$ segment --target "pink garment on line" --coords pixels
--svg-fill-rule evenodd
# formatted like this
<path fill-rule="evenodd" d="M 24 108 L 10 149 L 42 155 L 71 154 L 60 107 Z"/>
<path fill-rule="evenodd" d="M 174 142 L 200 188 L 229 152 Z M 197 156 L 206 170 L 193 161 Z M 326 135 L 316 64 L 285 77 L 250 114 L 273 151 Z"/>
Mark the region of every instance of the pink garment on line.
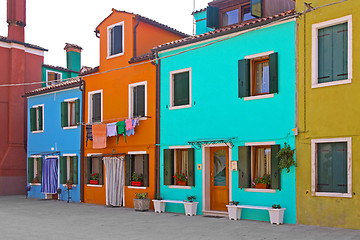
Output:
<path fill-rule="evenodd" d="M 127 119 L 129 120 L 125 120 L 126 127 L 126 131 L 133 129 L 132 119 Z"/>
<path fill-rule="evenodd" d="M 93 149 L 99 149 L 106 148 L 107 127 L 107 124 L 96 124 L 92 126 L 93 136 Z"/>

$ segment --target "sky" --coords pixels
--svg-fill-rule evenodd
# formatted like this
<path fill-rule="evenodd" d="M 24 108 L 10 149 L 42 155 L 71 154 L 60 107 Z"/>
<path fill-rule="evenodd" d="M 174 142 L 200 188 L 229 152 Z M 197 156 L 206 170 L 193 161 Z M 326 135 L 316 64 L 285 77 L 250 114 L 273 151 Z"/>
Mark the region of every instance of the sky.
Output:
<path fill-rule="evenodd" d="M 94 67 L 99 65 L 99 39 L 95 36 L 94 31 L 98 24 L 111 13 L 112 8 L 138 14 L 149 18 L 188 34 L 192 34 L 193 30 L 193 0 L 182 0 L 178 1 L 172 0 L 59 0 L 26 0 L 27 7 L 26 12 L 25 42 L 37 45 L 49 50 L 45 52 L 44 63 L 51 65 L 66 67 L 66 54 L 64 48 L 66 43 L 71 43 L 79 45 L 83 48 L 82 55 L 82 65 L 87 66 Z M 7 36 L 6 9 L 7 0 L 0 0 L 0 36 Z M 205 8 L 210 0 L 195 0 L 195 10 L 199 10 Z"/>

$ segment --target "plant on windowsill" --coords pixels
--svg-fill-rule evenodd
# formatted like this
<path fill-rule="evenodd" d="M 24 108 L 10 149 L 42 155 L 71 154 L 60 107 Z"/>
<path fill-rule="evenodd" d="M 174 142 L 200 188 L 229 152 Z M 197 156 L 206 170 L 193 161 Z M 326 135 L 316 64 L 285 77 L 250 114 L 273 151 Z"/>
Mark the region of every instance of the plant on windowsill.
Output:
<path fill-rule="evenodd" d="M 33 183 L 39 183 L 39 176 L 37 174 L 33 180 Z"/>
<path fill-rule="evenodd" d="M 135 211 L 148 211 L 150 206 L 150 199 L 148 199 L 148 193 L 146 192 L 144 193 L 135 193 L 135 198 L 133 199 L 134 207 Z"/>
<path fill-rule="evenodd" d="M 90 175 L 90 184 L 97 185 L 99 184 L 99 173 L 94 173 Z"/>
<path fill-rule="evenodd" d="M 134 172 L 133 171 L 132 176 L 131 186 L 143 186 L 143 175 L 141 174 L 137 174 Z"/>
<path fill-rule="evenodd" d="M 255 178 L 252 184 L 256 187 L 254 188 L 265 189 L 269 188 L 270 182 L 270 174 L 265 174 L 261 177 L 259 177 Z"/>
<path fill-rule="evenodd" d="M 290 167 L 292 166 L 296 166 L 296 163 L 294 159 L 294 155 L 295 149 L 291 149 L 290 145 L 289 145 L 286 143 L 284 143 L 284 147 L 280 149 L 276 156 L 279 161 L 279 169 L 282 170 L 286 168 L 288 174 L 290 171 Z"/>
<path fill-rule="evenodd" d="M 72 189 L 72 186 L 73 182 L 71 179 L 66 181 L 66 186 L 68 190 Z"/>
<path fill-rule="evenodd" d="M 186 186 L 187 184 L 188 177 L 185 174 L 177 173 L 172 177 L 176 180 L 177 184 L 178 185 L 182 186 Z"/>

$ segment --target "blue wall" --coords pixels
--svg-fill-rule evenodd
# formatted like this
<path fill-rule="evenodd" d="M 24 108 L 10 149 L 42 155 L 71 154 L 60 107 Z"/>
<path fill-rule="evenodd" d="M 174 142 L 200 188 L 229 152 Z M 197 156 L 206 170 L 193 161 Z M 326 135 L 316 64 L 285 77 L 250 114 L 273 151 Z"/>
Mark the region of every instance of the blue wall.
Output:
<path fill-rule="evenodd" d="M 161 60 L 160 135 L 160 187 L 161 197 L 168 199 L 184 200 L 188 195 L 196 195 L 199 202 L 197 214 L 201 214 L 202 206 L 202 170 L 195 170 L 195 186 L 190 189 L 174 189 L 163 185 L 163 150 L 171 146 L 188 145 L 188 141 L 203 139 L 213 139 L 233 137 L 238 137 L 234 142 L 235 146 L 232 150 L 232 160 L 238 160 L 238 146 L 244 146 L 246 142 L 264 142 L 273 141 L 282 145 L 286 142 L 295 148 L 295 139 L 292 130 L 295 126 L 295 20 L 273 26 L 248 32 L 225 41 L 220 42 L 192 51 Z M 272 98 L 245 101 L 238 97 L 238 61 L 249 55 L 263 53 L 270 51 L 278 52 L 279 93 Z M 290 173 L 282 172 L 281 181 L 281 191 L 276 189 L 276 193 L 261 193 L 247 192 L 243 189 L 238 188 L 238 171 L 232 171 L 232 199 L 238 201 L 242 204 L 265 206 L 270 206 L 276 203 L 286 208 L 284 222 L 289 223 L 296 223 L 295 198 L 295 169 L 291 169 Z M 192 75 L 192 108 L 169 110 L 170 92 L 169 72 L 179 70 L 191 67 Z M 242 215 L 244 219 L 269 220 L 268 212 L 244 209 Z M 195 166 L 202 163 L 202 150 L 195 150 Z M 189 48 L 184 47 L 172 51 L 160 52 L 159 56 L 163 57 Z M 173 206 L 169 204 L 166 211 L 183 212 L 183 206 Z"/>
<path fill-rule="evenodd" d="M 76 154 L 79 160 L 78 167 L 78 185 L 74 187 L 70 194 L 72 197 L 72 201 L 80 202 L 80 160 L 81 138 L 81 126 L 78 126 L 74 129 L 63 129 L 61 126 L 61 111 L 60 104 L 66 99 L 76 98 L 80 99 L 80 118 L 82 110 L 81 107 L 82 95 L 78 86 L 77 88 L 28 97 L 27 120 L 28 131 L 27 134 L 28 137 L 27 142 L 27 156 L 30 157 L 32 155 L 44 152 L 60 151 L 60 157 L 64 154 Z M 44 131 L 41 133 L 32 133 L 30 130 L 30 120 L 29 109 L 35 105 L 39 105 L 44 104 L 43 113 L 44 111 Z M 41 185 L 32 185 L 29 193 L 29 197 L 40 198 L 45 198 L 44 194 L 41 193 Z M 67 200 L 67 194 L 61 195 L 59 199 Z M 63 194 L 66 187 L 60 184 Z"/>

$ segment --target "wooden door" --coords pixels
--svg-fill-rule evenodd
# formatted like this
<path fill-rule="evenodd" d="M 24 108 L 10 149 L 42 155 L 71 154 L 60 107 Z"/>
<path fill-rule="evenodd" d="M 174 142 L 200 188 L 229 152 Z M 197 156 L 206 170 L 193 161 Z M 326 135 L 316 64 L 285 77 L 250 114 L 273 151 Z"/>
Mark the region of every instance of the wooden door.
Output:
<path fill-rule="evenodd" d="M 229 203 L 229 160 L 229 154 L 228 147 L 215 147 L 211 148 L 210 161 L 210 206 L 211 210 L 223 211 L 227 211 L 226 205 Z"/>

